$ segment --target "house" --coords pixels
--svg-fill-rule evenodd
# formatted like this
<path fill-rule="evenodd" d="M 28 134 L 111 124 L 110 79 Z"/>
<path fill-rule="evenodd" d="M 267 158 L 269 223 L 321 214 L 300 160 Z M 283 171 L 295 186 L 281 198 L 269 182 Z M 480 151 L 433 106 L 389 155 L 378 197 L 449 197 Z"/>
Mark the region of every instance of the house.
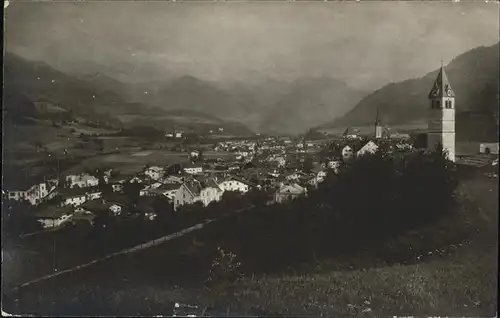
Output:
<path fill-rule="evenodd" d="M 153 195 L 161 196 L 166 197 L 172 203 L 174 199 L 177 191 L 180 188 L 181 184 L 164 184 L 159 187 L 150 191 Z"/>
<path fill-rule="evenodd" d="M 74 194 L 65 196 L 61 204 L 64 206 L 67 205 L 77 206 L 82 204 L 86 202 L 87 198 L 87 196 L 83 193 L 79 194 Z"/>
<path fill-rule="evenodd" d="M 278 170 L 275 169 L 270 171 L 269 170 L 268 175 L 272 177 L 277 178 L 281 175 L 280 174 Z"/>
<path fill-rule="evenodd" d="M 197 163 L 195 164 L 190 164 L 183 167 L 184 172 L 188 174 L 201 174 L 203 171 L 202 165 Z"/>
<path fill-rule="evenodd" d="M 102 197 L 102 192 L 97 190 L 98 189 L 93 189 L 87 192 L 86 193 L 86 197 L 89 201 L 98 199 Z"/>
<path fill-rule="evenodd" d="M 479 152 L 483 154 L 493 154 L 498 155 L 499 153 L 499 143 L 481 143 L 479 149 L 480 147 Z"/>
<path fill-rule="evenodd" d="M 122 206 L 121 206 L 117 204 L 113 204 L 109 207 L 109 211 L 111 211 L 112 212 L 114 216 L 119 216 L 122 212 Z"/>
<path fill-rule="evenodd" d="M 71 220 L 73 213 L 73 207 L 68 206 L 64 207 L 60 207 L 50 206 L 35 214 L 37 221 L 41 224 L 44 229 L 57 227 Z"/>
<path fill-rule="evenodd" d="M 250 183 L 247 182 L 241 179 L 237 178 L 233 176 L 230 176 L 223 181 L 219 183 L 219 187 L 224 191 L 235 191 L 243 193 L 247 193 L 251 187 Z"/>
<path fill-rule="evenodd" d="M 64 190 L 61 194 L 63 199 L 61 203 L 62 206 L 71 205 L 76 207 L 88 201 L 94 200 L 98 199 L 102 197 L 102 193 L 96 188 L 86 189 L 76 188 L 72 188 L 74 189 L 69 188 Z"/>
<path fill-rule="evenodd" d="M 124 186 L 123 185 L 122 183 L 115 183 L 117 184 L 112 184 L 112 191 L 115 192 L 119 192 L 123 191 Z"/>
<path fill-rule="evenodd" d="M 280 203 L 284 202 L 288 200 L 294 199 L 302 195 L 306 194 L 307 190 L 299 185 L 295 183 L 287 185 L 282 185 L 279 189 L 274 195 L 274 202 L 276 203 Z"/>
<path fill-rule="evenodd" d="M 158 182 L 157 182 L 155 183 L 154 183 L 145 187 L 146 188 L 141 189 L 139 195 L 142 196 L 154 195 L 154 191 L 153 193 L 152 190 L 156 189 L 162 186 L 162 183 Z"/>
<path fill-rule="evenodd" d="M 193 179 L 188 180 L 182 184 L 180 188 L 176 192 L 174 202 L 174 211 L 178 209 L 181 206 L 188 204 L 192 204 L 198 202 L 202 202 L 205 206 L 214 201 L 219 201 L 222 195 L 223 191 L 218 185 L 216 181 L 212 177 L 201 182 L 197 180 Z"/>
<path fill-rule="evenodd" d="M 22 190 L 17 190 L 13 191 L 7 191 L 7 198 L 10 200 L 21 201 L 25 199 L 26 191 Z"/>
<path fill-rule="evenodd" d="M 165 137 L 169 138 L 173 138 L 174 136 L 174 134 L 170 132 L 167 132 L 165 135 Z"/>
<path fill-rule="evenodd" d="M 72 188 L 78 187 L 81 188 L 98 186 L 99 182 L 98 178 L 88 174 L 82 174 L 78 175 L 70 175 L 66 176 L 66 181 L 67 187 Z"/>
<path fill-rule="evenodd" d="M 143 182 L 139 177 L 135 176 L 128 181 L 130 183 L 141 183 Z"/>
<path fill-rule="evenodd" d="M 351 146 L 347 145 L 346 146 L 342 148 L 341 153 L 342 157 L 344 161 L 348 161 L 352 158 L 354 154 L 353 153 L 353 148 Z"/>
<path fill-rule="evenodd" d="M 175 132 L 175 138 L 182 138 L 183 136 L 183 132 Z"/>
<path fill-rule="evenodd" d="M 7 191 L 7 198 L 11 200 L 22 201 L 28 201 L 32 205 L 37 205 L 43 201 L 49 194 L 49 192 L 53 192 L 55 189 L 55 185 L 50 186 L 48 182 L 41 182 L 43 183 L 36 184 L 32 186 L 27 190 L 23 190 Z"/>
<path fill-rule="evenodd" d="M 191 151 L 189 155 L 191 157 L 189 158 L 195 159 L 199 158 L 200 154 L 200 151 L 196 150 L 192 150 L 194 151 Z"/>
<path fill-rule="evenodd" d="M 144 174 L 148 177 L 153 180 L 158 180 L 162 178 L 164 174 L 164 167 L 152 166 L 145 169 Z"/>
<path fill-rule="evenodd" d="M 372 141 L 370 141 L 362 147 L 358 152 L 357 150 L 357 156 L 362 156 L 368 154 L 373 154 L 377 152 L 378 148 L 379 148 L 377 144 L 376 144 Z"/>
<path fill-rule="evenodd" d="M 303 178 L 304 174 L 300 172 L 292 172 L 294 173 L 289 173 L 289 174 L 285 176 L 285 180 L 290 181 L 298 181 L 302 176 Z"/>
<path fill-rule="evenodd" d="M 183 183 L 183 177 L 178 176 L 174 175 L 170 175 L 168 176 L 162 180 L 162 183 L 165 184 L 179 184 Z"/>

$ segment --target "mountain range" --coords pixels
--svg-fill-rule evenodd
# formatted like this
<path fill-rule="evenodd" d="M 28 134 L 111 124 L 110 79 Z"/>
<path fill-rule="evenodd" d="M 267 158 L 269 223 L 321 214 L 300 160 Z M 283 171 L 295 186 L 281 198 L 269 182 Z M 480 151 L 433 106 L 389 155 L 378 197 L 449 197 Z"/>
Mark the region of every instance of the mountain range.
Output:
<path fill-rule="evenodd" d="M 184 126 L 190 124 L 195 126 L 205 123 L 234 128 L 240 132 L 247 131 L 270 133 L 300 133 L 317 124 L 342 115 L 354 106 L 367 93 L 351 88 L 341 81 L 329 77 L 303 78 L 288 82 L 270 79 L 257 84 L 238 83 L 224 84 L 203 80 L 189 75 L 179 77 L 140 83 L 127 83 L 121 82 L 100 72 L 67 74 L 43 62 L 27 60 L 8 52 L 5 57 L 5 85 L 6 105 L 18 105 L 21 100 L 30 102 L 45 101 L 88 117 L 104 119 L 128 125 L 152 125 L 160 127 L 179 125 Z"/>
<path fill-rule="evenodd" d="M 458 56 L 444 67 L 456 95 L 456 126 L 457 140 L 485 141 L 498 138 L 499 88 L 499 44 L 491 46 L 475 48 Z M 417 122 L 425 123 L 428 106 L 427 96 L 437 75 L 438 69 L 425 75 L 421 78 L 411 79 L 396 83 L 391 83 L 372 93 L 363 98 L 357 105 L 343 116 L 327 124 L 320 126 L 320 128 L 335 128 L 353 126 L 373 125 L 378 108 L 380 120 L 388 126 L 395 125 L 411 124 Z"/>
<path fill-rule="evenodd" d="M 88 73 L 65 73 L 43 62 L 27 60 L 8 52 L 4 59 L 4 104 L 6 109 L 20 113 L 40 102 L 47 102 L 54 107 L 68 110 L 76 115 L 124 126 L 152 126 L 167 130 L 175 126 L 186 129 L 221 127 L 243 135 L 252 132 L 273 133 L 301 133 L 313 127 L 324 129 L 372 125 L 378 109 L 379 117 L 384 125 L 392 126 L 417 124 L 425 126 L 428 104 L 427 95 L 437 75 L 437 70 L 429 73 L 422 77 L 389 84 L 371 93 L 354 89 L 342 81 L 329 77 L 305 77 L 290 81 L 268 79 L 258 83 L 235 82 L 230 84 L 204 80 L 188 75 L 177 77 L 166 76 L 164 80 L 155 79 L 148 82 L 123 82 L 106 75 L 105 71 Z M 499 74 L 498 68 L 499 44 L 488 47 L 479 47 L 456 57 L 445 68 L 456 95 L 457 140 L 477 140 L 496 139 L 498 130 Z"/>
<path fill-rule="evenodd" d="M 4 57 L 4 111 L 18 119 L 24 114 L 38 116 L 42 115 L 36 105 L 42 103 L 53 109 L 59 109 L 76 117 L 80 117 L 121 127 L 128 126 L 153 126 L 159 129 L 169 130 L 174 127 L 185 129 L 209 128 L 214 129 L 223 126 L 225 130 L 238 134 L 247 134 L 251 132 L 246 126 L 238 122 L 226 121 L 210 113 L 186 109 L 167 109 L 135 101 L 128 96 L 131 86 L 100 74 L 81 76 L 75 76 L 67 74 L 55 69 L 44 62 L 27 60 L 13 54 L 6 53 Z"/>

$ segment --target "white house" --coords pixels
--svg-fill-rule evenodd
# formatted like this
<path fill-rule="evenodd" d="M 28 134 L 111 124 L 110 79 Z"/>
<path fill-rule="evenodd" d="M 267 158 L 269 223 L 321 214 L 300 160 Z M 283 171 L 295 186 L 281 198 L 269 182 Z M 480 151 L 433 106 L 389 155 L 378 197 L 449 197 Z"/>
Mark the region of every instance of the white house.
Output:
<path fill-rule="evenodd" d="M 152 166 L 145 169 L 144 174 L 148 177 L 153 180 L 158 180 L 162 178 L 164 174 L 164 167 Z"/>
<path fill-rule="evenodd" d="M 328 169 L 332 169 L 335 173 L 337 173 L 340 167 L 340 162 L 336 160 L 332 160 L 328 161 L 327 165 Z"/>
<path fill-rule="evenodd" d="M 194 150 L 190 152 L 190 157 L 194 159 L 199 157 L 200 156 L 200 152 L 196 150 Z"/>
<path fill-rule="evenodd" d="M 115 183 L 117 184 L 112 184 L 112 191 L 115 192 L 119 192 L 123 191 L 124 186 L 123 185 L 122 183 Z"/>
<path fill-rule="evenodd" d="M 122 208 L 121 206 L 117 204 L 114 204 L 109 207 L 109 211 L 110 211 L 114 214 L 112 215 L 119 216 L 122 212 Z"/>
<path fill-rule="evenodd" d="M 21 201 L 26 200 L 32 205 L 37 205 L 45 200 L 49 200 L 54 197 L 57 193 L 57 180 L 52 180 L 40 183 L 32 186 L 27 190 L 7 191 L 7 198 L 12 200 Z"/>
<path fill-rule="evenodd" d="M 203 171 L 202 165 L 200 164 L 190 164 L 183 168 L 184 172 L 190 174 L 201 174 Z"/>
<path fill-rule="evenodd" d="M 176 210 L 181 206 L 188 204 L 192 204 L 196 202 L 202 202 L 205 206 L 214 201 L 219 201 L 224 191 L 219 187 L 217 183 L 214 179 L 210 178 L 201 182 L 197 180 L 188 180 L 182 184 L 180 188 L 176 192 L 174 200 L 174 210 Z"/>
<path fill-rule="evenodd" d="M 61 204 L 64 206 L 64 205 L 68 205 L 77 206 L 82 204 L 86 202 L 87 201 L 87 197 L 86 194 L 82 193 L 84 194 L 75 194 L 66 196 L 63 200 Z"/>
<path fill-rule="evenodd" d="M 274 198 L 274 202 L 279 203 L 296 198 L 307 193 L 307 190 L 299 185 L 294 183 L 295 184 L 285 185 L 281 186 L 279 190 L 275 193 Z"/>
<path fill-rule="evenodd" d="M 183 178 L 178 176 L 172 175 L 170 175 L 163 179 L 162 183 L 165 184 L 179 184 L 183 183 Z"/>
<path fill-rule="evenodd" d="M 362 147 L 357 153 L 357 156 L 362 156 L 368 154 L 372 154 L 376 153 L 379 147 L 372 141 L 370 141 Z"/>
<path fill-rule="evenodd" d="M 290 181 L 296 181 L 300 179 L 300 178 L 304 176 L 304 174 L 300 172 L 295 172 L 291 173 L 286 176 L 285 175 L 285 180 Z"/>
<path fill-rule="evenodd" d="M 79 188 L 81 188 L 98 186 L 99 182 L 98 178 L 95 177 L 88 174 L 81 174 L 79 175 L 70 175 L 66 176 L 66 181 L 69 188 L 81 187 Z"/>
<path fill-rule="evenodd" d="M 183 132 L 175 132 L 175 138 L 182 138 L 183 136 Z"/>
<path fill-rule="evenodd" d="M 128 181 L 130 183 L 142 183 L 142 181 L 139 177 L 135 176 Z"/>
<path fill-rule="evenodd" d="M 342 157 L 344 160 L 348 160 L 352 159 L 353 155 L 353 148 L 348 145 L 344 147 L 341 152 L 342 156 Z"/>
<path fill-rule="evenodd" d="M 73 211 L 72 207 L 49 207 L 39 212 L 35 215 L 37 220 L 42 226 L 44 229 L 49 228 L 54 228 L 59 226 L 72 219 Z"/>
<path fill-rule="evenodd" d="M 269 171 L 268 174 L 269 175 L 276 178 L 280 176 L 280 175 L 279 171 L 275 170 L 271 170 L 273 171 Z"/>
<path fill-rule="evenodd" d="M 101 192 L 97 190 L 93 190 L 86 193 L 87 200 L 89 200 L 89 201 L 98 199 L 102 197 L 102 192 Z"/>
<path fill-rule="evenodd" d="M 499 153 L 499 143 L 482 143 L 481 142 L 479 151 L 480 153 L 489 154 L 494 154 L 498 155 Z"/>
<path fill-rule="evenodd" d="M 243 193 L 247 193 L 249 191 L 250 187 L 249 183 L 234 177 L 230 177 L 225 180 L 219 183 L 219 187 L 224 191 L 235 191 Z"/>
<path fill-rule="evenodd" d="M 152 193 L 151 191 L 158 188 L 162 186 L 162 183 L 158 182 L 151 184 L 140 190 L 140 196 L 143 196 L 154 195 L 153 191 Z"/>

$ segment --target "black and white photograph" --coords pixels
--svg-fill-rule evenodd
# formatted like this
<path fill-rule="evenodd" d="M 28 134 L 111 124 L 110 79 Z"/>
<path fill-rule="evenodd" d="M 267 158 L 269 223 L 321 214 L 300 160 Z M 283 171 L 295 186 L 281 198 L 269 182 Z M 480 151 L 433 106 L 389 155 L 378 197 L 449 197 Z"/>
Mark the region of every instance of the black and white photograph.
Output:
<path fill-rule="evenodd" d="M 4 0 L 2 116 L 2 316 L 315 317 L 390 317 L 413 316 L 490 317 L 497 316 L 498 246 L 499 61 L 500 1 L 372 1 L 368 0 L 324 1 L 209 1 L 182 0 L 150 1 L 66 1 Z"/>

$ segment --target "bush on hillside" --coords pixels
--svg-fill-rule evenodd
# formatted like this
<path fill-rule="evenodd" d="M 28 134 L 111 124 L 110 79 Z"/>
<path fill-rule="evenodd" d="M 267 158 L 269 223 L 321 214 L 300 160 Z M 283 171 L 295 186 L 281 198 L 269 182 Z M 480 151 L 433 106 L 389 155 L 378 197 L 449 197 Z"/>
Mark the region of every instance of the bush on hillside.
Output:
<path fill-rule="evenodd" d="M 241 263 L 237 259 L 236 255 L 234 253 L 225 251 L 219 247 L 218 247 L 216 256 L 212 263 L 209 275 L 206 281 L 207 285 L 212 285 L 217 283 L 228 282 L 232 282 L 242 277 L 242 272 L 241 274 L 240 267 Z"/>

